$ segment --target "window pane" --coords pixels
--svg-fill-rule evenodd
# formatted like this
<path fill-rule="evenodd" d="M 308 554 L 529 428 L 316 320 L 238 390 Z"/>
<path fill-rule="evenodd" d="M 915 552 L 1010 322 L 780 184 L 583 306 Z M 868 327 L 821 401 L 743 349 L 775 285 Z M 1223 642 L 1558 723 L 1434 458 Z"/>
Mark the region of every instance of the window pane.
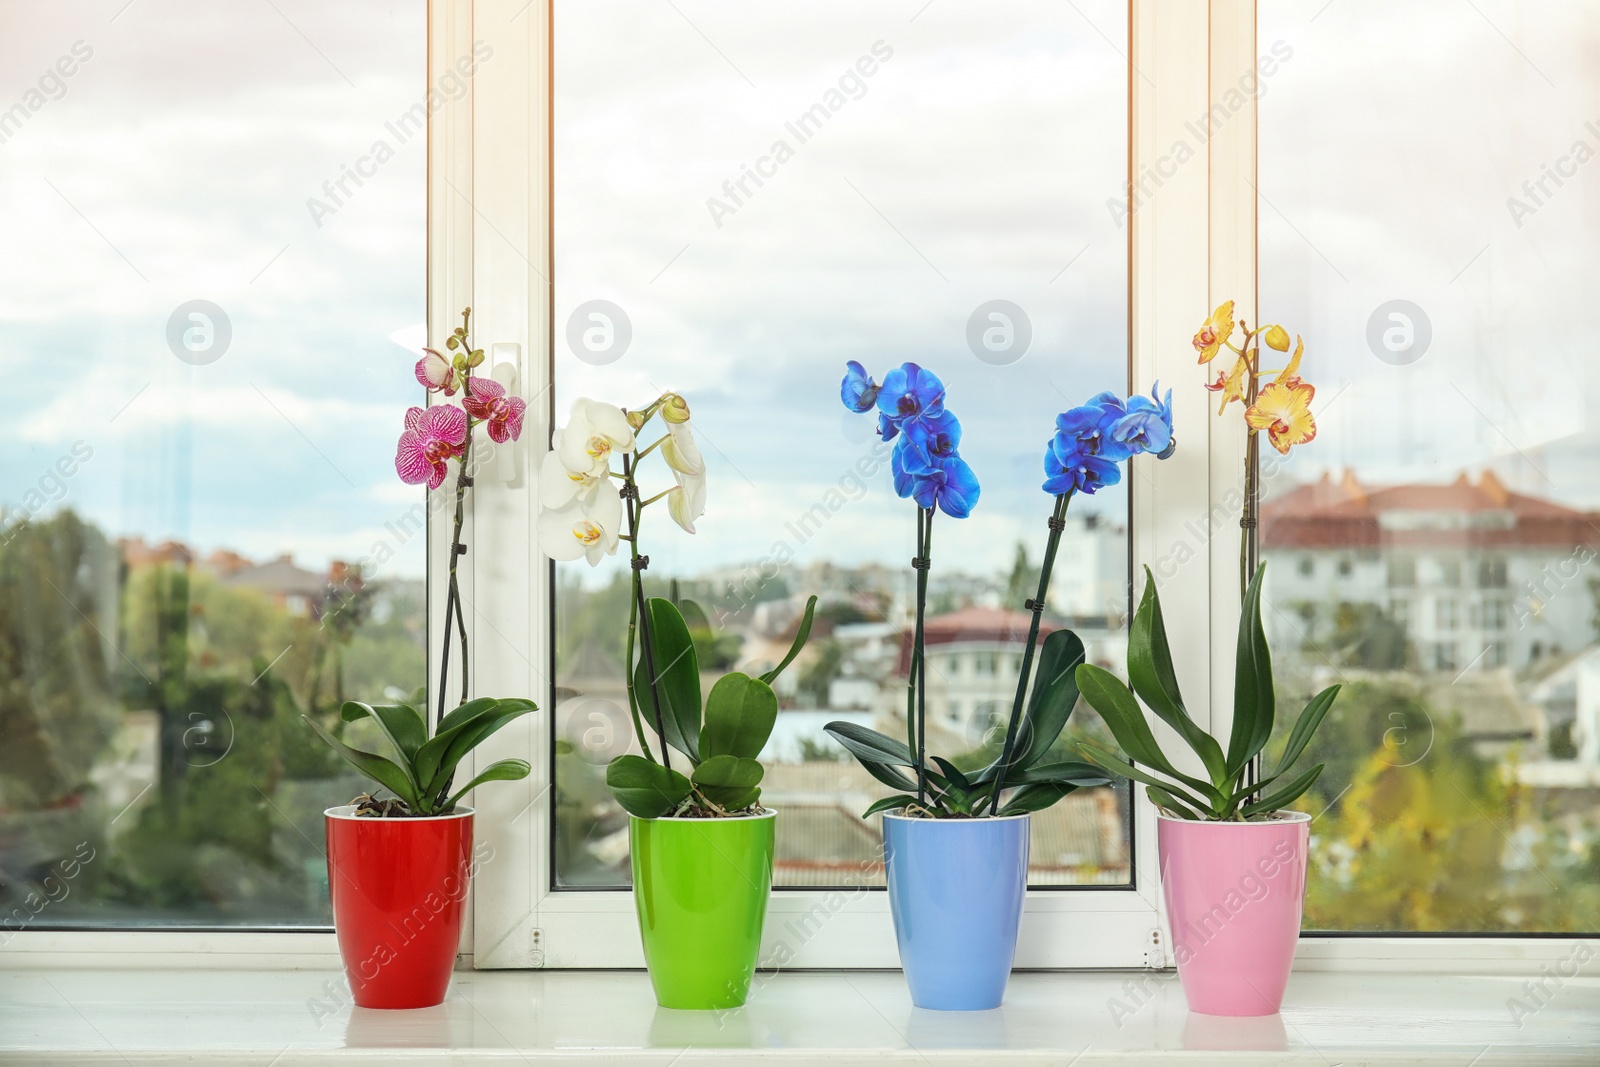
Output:
<path fill-rule="evenodd" d="M 780 680 L 781 714 L 767 750 L 763 802 L 778 810 L 778 885 L 882 884 L 879 822 L 859 814 L 886 792 L 821 731 L 830 719 L 851 720 L 903 737 L 915 508 L 895 497 L 870 417 L 847 414 L 838 401 L 845 360 L 860 359 L 877 374 L 912 359 L 939 373 L 964 424 L 962 450 L 984 483 L 973 518 L 936 522 L 929 628 L 929 750 L 975 764 L 995 749 L 993 726 L 1009 712 L 1049 507 L 1040 466 L 1055 414 L 1103 389 L 1126 390 L 1126 234 L 1107 202 L 1122 195 L 1126 172 L 1126 7 L 1125 3 L 940 5 L 895 14 L 857 4 L 560 3 L 556 5 L 555 251 L 558 421 L 577 395 L 640 408 L 666 388 L 688 396 L 710 475 L 710 508 L 691 538 L 655 514 L 646 533 L 650 593 L 698 600 L 712 622 L 698 648 L 708 681 L 728 669 L 765 670 L 783 655 L 807 595 L 820 596 L 820 615 L 805 655 Z M 632 743 L 623 676 L 628 576 L 620 555 L 592 570 L 582 562 L 558 566 L 556 729 L 571 751 L 556 758 L 557 883 L 571 887 L 626 883 L 626 818 L 603 788 L 603 764 Z M 1049 621 L 1078 630 L 1094 660 L 1121 668 L 1127 607 L 1127 494 L 1122 486 L 1075 503 L 1052 590 Z M 1035 884 L 1128 884 L 1126 800 L 1107 789 L 1081 792 L 1034 819 Z M 1007 319 L 988 317 L 998 299 L 1015 306 Z"/>
<path fill-rule="evenodd" d="M 334 721 L 340 700 L 405 698 L 423 683 L 423 506 L 393 475 L 397 416 L 422 394 L 410 372 L 425 320 L 425 142 L 411 110 L 425 93 L 425 5 L 409 2 L 217 4 L 173 0 L 8 7 L 0 76 L 0 224 L 8 253 L 0 261 L 0 356 L 7 382 L 0 487 L 0 909 L 6 930 L 68 926 L 303 926 L 329 923 L 320 812 L 365 788 L 298 721 L 303 712 Z"/>
<path fill-rule="evenodd" d="M 1309 2 L 1261 5 L 1260 40 L 1293 48 L 1261 102 L 1260 177 L 1261 315 L 1306 336 L 1305 376 L 1316 385 L 1317 440 L 1280 463 L 1269 449 L 1262 527 L 1281 698 L 1295 707 L 1315 688 L 1341 681 L 1346 689 L 1310 754 L 1328 766 L 1304 808 L 1316 814 L 1307 929 L 1512 932 L 1594 930 L 1600 910 L 1600 693 L 1597 652 L 1600 451 L 1590 417 L 1595 405 L 1593 294 L 1600 279 L 1600 172 L 1591 161 L 1600 145 L 1594 102 L 1600 93 L 1600 26 L 1591 3 Z"/>

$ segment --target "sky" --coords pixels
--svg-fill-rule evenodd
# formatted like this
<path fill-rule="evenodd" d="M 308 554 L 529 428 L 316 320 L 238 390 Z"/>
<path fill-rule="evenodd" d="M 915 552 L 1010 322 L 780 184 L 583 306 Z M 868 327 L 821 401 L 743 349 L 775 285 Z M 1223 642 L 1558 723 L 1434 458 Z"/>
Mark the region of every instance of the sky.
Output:
<path fill-rule="evenodd" d="M 8 39 L 0 72 L 0 109 L 8 109 L 45 81 L 44 101 L 0 147 L 0 370 L 8 384 L 0 500 L 16 510 L 44 478 L 55 507 L 75 507 L 113 534 L 182 539 L 207 551 L 224 546 L 261 559 L 289 551 L 307 567 L 361 555 L 418 496 L 394 477 L 392 462 L 404 408 L 422 397 L 410 368 L 425 328 L 424 139 L 402 143 L 384 127 L 426 92 L 423 5 L 411 0 L 340 6 L 281 0 L 272 5 L 117 0 L 113 4 L 0 4 Z M 231 323 L 232 341 L 216 360 L 200 365 L 178 359 L 167 340 L 168 319 L 192 299 L 215 303 Z M 329 215 L 314 218 L 306 202 L 382 139 L 391 141 L 395 154 Z M 59 492 L 47 472 L 79 440 L 92 454 Z M 422 573 L 421 545 L 398 546 L 392 573 Z M 65 79 L 56 64 L 75 50 L 84 57 Z"/>
<path fill-rule="evenodd" d="M 881 381 L 887 369 L 912 360 L 939 374 L 963 427 L 962 450 L 984 488 L 972 518 L 938 523 L 935 558 L 967 572 L 1007 569 L 1020 537 L 1039 555 L 1051 499 L 1041 491 L 1043 454 L 1057 413 L 1105 389 L 1127 391 L 1126 236 L 1105 207 L 1126 171 L 1126 12 L 1121 4 L 1009 3 L 916 7 L 835 3 L 733 5 L 557 3 L 555 191 L 558 421 L 578 394 L 638 407 L 668 387 L 688 397 L 710 466 L 709 511 L 693 539 L 669 529 L 647 545 L 652 557 L 687 572 L 763 557 L 782 539 L 800 562 L 906 562 L 914 534 L 913 506 L 893 496 L 887 464 L 804 545 L 785 528 L 823 498 L 873 445 L 871 417 L 849 415 L 838 400 L 846 360 L 858 359 Z M 605 366 L 588 363 L 563 342 L 573 311 L 598 298 L 622 307 L 633 327 L 629 349 Z M 981 361 L 968 345 L 968 321 L 982 303 L 1004 299 L 1023 309 L 1033 333 L 1028 349 L 1006 366 Z M 1127 498 L 1119 487 L 1082 507 L 1125 513 Z M 759 166 L 769 177 L 731 195 L 722 186 Z M 817 103 L 832 109 L 820 130 L 796 121 Z"/>
<path fill-rule="evenodd" d="M 943 376 L 985 493 L 973 518 L 940 524 L 936 553 L 969 572 L 1006 567 L 1017 540 L 1041 542 L 1040 456 L 1055 413 L 1102 389 L 1126 389 L 1126 244 L 1105 203 L 1119 193 L 1126 158 L 1126 13 L 1121 3 L 601 3 L 557 0 L 556 259 L 558 421 L 576 394 L 639 405 L 668 387 L 688 396 L 711 467 L 710 508 L 695 537 L 664 529 L 649 551 L 679 573 L 760 558 L 784 538 L 802 561 L 899 562 L 909 553 L 913 524 L 882 470 L 804 546 L 784 531 L 872 448 L 869 421 L 846 415 L 836 397 L 845 359 L 859 359 L 876 374 L 913 359 Z M 409 368 L 424 334 L 424 159 L 417 137 L 320 221 L 306 206 L 426 91 L 421 3 L 222 5 L 167 0 L 49 5 L 0 0 L 7 31 L 0 112 L 39 89 L 44 103 L 0 144 L 0 359 L 11 407 L 1 423 L 0 501 L 15 511 L 78 440 L 93 451 L 50 507 L 74 506 L 114 534 L 172 537 L 261 557 L 290 551 L 307 566 L 363 555 L 419 497 L 392 475 L 401 412 L 420 397 Z M 1306 336 L 1321 435 L 1282 469 L 1284 482 L 1353 466 L 1367 481 L 1440 480 L 1490 466 L 1521 490 L 1600 508 L 1591 367 L 1600 137 L 1600 31 L 1587 4 L 1305 2 L 1262 4 L 1259 46 L 1292 49 L 1261 97 L 1261 313 Z M 592 299 L 619 304 L 633 325 L 629 350 L 603 367 L 579 360 L 563 340 L 569 316 Z M 175 308 L 199 298 L 225 309 L 234 339 L 217 361 L 197 366 L 175 357 L 165 334 Z M 990 365 L 969 350 L 968 319 L 991 299 L 1020 305 L 1033 328 L 1030 348 L 1010 365 Z M 1375 356 L 1366 335 L 1374 311 L 1399 298 L 1423 308 L 1434 337 L 1419 361 L 1396 367 Z M 1528 212 L 1507 207 L 1547 166 L 1574 171 Z M 788 126 L 814 105 L 839 104 L 804 143 Z M 772 173 L 735 202 L 723 189 L 758 164 Z M 420 574 L 420 545 L 405 545 L 388 570 Z M 1077 505 L 1122 514 L 1121 488 Z M 76 49 L 93 53 L 59 82 L 49 72 Z M 763 163 L 781 139 L 793 155 Z"/>

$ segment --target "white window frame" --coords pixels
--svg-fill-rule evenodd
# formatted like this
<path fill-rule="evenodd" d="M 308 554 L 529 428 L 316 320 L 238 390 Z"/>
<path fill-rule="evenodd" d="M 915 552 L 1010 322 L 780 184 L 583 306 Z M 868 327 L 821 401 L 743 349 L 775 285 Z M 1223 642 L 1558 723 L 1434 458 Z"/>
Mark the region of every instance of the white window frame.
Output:
<path fill-rule="evenodd" d="M 1229 726 L 1238 586 L 1236 520 L 1243 440 L 1241 421 L 1214 418 L 1188 343 L 1199 317 L 1224 298 L 1254 310 L 1256 287 L 1255 101 L 1211 137 L 1204 155 L 1176 168 L 1162 161 L 1175 143 L 1193 141 L 1184 124 L 1202 113 L 1257 57 L 1255 0 L 1130 0 L 1129 174 L 1160 178 L 1135 197 L 1129 224 L 1131 381 L 1172 384 L 1181 447 L 1169 462 L 1138 465 L 1132 480 L 1132 554 L 1138 588 L 1147 563 L 1157 573 L 1169 619 L 1208 619 L 1208 640 L 1186 630 L 1173 652 L 1199 721 L 1223 733 Z M 434 335 L 471 304 L 479 339 L 506 346 L 495 357 L 515 361 L 529 412 L 522 443 L 479 480 L 469 514 L 471 550 L 460 570 L 471 623 L 475 693 L 547 695 L 552 646 L 549 569 L 534 540 L 534 472 L 549 439 L 552 327 L 550 0 L 429 0 L 429 83 L 479 40 L 493 47 L 495 62 L 481 65 L 466 96 L 432 114 L 429 125 L 428 312 Z M 550 890 L 550 723 L 548 708 L 504 730 L 475 754 L 479 762 L 520 755 L 536 768 L 530 780 L 498 784 L 477 797 L 477 835 L 495 851 L 478 873 L 463 950 L 478 968 L 640 967 L 643 963 L 629 892 Z M 1021 968 L 1170 966 L 1169 936 L 1160 892 L 1153 809 L 1141 795 L 1135 802 L 1135 887 L 1127 890 L 1029 892 L 1017 964 Z M 338 967 L 333 934 L 325 932 L 24 930 L 3 951 L 12 967 Z M 1302 936 L 1297 969 L 1531 974 L 1571 952 L 1568 937 Z M 764 954 L 783 939 L 791 967 L 897 967 L 898 960 L 883 892 L 783 889 L 772 895 Z M 449 529 L 441 521 L 430 528 L 430 621 L 441 612 Z M 1186 751 L 1164 723 L 1151 721 L 1170 754 Z M 1197 533 L 1196 515 L 1216 515 L 1215 537 Z M 430 644 L 429 682 L 438 685 L 437 651 Z"/>

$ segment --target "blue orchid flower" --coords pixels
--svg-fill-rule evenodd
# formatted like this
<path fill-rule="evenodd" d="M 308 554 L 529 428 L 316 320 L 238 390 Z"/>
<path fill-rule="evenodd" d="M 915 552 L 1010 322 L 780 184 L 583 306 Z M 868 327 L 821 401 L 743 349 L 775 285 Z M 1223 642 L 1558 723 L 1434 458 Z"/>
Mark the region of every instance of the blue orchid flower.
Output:
<path fill-rule="evenodd" d="M 915 466 L 920 468 L 930 466 L 934 460 L 956 456 L 961 437 L 961 426 L 954 413 L 946 409 L 931 417 L 910 420 L 905 423 L 905 436 L 901 444 L 915 456 Z"/>
<path fill-rule="evenodd" d="M 1120 480 L 1120 468 L 1117 463 L 1100 456 L 1087 454 L 1072 448 L 1070 443 L 1059 435 L 1046 450 L 1044 466 L 1047 477 L 1043 485 L 1044 491 L 1053 495 L 1071 492 L 1093 495 L 1101 488 L 1117 484 Z"/>
<path fill-rule="evenodd" d="M 1167 391 L 1164 400 L 1159 395 L 1159 381 L 1149 396 L 1137 395 L 1129 398 L 1126 407 L 1127 413 L 1112 426 L 1110 434 L 1114 440 L 1131 449 L 1133 453 L 1153 453 L 1158 460 L 1167 458 L 1176 450 L 1172 427 L 1171 390 Z"/>
<path fill-rule="evenodd" d="M 1076 451 L 1088 456 L 1096 456 L 1114 463 L 1129 458 L 1134 450 L 1125 442 L 1117 440 L 1112 432 L 1128 411 L 1123 401 L 1113 393 L 1103 392 L 1081 406 L 1062 413 L 1057 418 L 1057 438 L 1067 437 Z"/>
<path fill-rule="evenodd" d="M 978 501 L 981 491 L 977 477 L 969 465 L 956 454 L 934 458 L 926 468 L 910 475 L 910 494 L 920 508 L 929 509 L 936 506 L 947 515 L 958 519 L 968 517 Z"/>
<path fill-rule="evenodd" d="M 880 388 L 858 361 L 847 361 L 847 372 L 841 384 L 841 399 L 847 408 L 856 413 L 865 413 L 873 408 L 879 394 Z"/>
<path fill-rule="evenodd" d="M 876 396 L 876 406 L 885 419 L 880 419 L 880 428 L 886 421 L 897 432 L 903 429 L 908 421 L 924 419 L 939 415 L 943 410 L 945 388 L 937 376 L 914 363 L 908 362 L 886 374 L 884 382 Z M 892 433 L 883 438 L 887 441 L 893 437 Z"/>

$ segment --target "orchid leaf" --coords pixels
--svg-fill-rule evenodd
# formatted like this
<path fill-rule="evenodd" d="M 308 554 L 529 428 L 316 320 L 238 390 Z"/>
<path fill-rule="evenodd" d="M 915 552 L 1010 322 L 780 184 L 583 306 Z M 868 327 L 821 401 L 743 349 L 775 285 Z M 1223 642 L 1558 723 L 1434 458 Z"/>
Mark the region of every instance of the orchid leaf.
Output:
<path fill-rule="evenodd" d="M 1290 804 L 1306 792 L 1321 774 L 1325 765 L 1318 764 L 1307 771 L 1276 792 L 1244 807 L 1241 813 L 1248 818 L 1256 815 L 1273 813 Z"/>
<path fill-rule="evenodd" d="M 670 601 L 662 598 L 651 598 L 648 602 L 651 623 L 650 634 L 651 656 L 645 656 L 643 647 L 633 673 L 640 710 L 652 727 L 656 724 L 656 706 L 651 694 L 652 687 L 660 699 L 661 725 L 666 742 L 696 763 L 700 761 L 699 736 L 702 711 L 699 666 L 693 640 L 681 613 Z"/>
<path fill-rule="evenodd" d="M 491 764 L 450 797 L 443 807 L 446 812 L 453 809 L 457 801 L 467 792 L 478 785 L 489 781 L 504 780 L 518 780 L 526 778 L 531 772 L 531 766 L 527 761 L 520 759 L 506 759 Z"/>
<path fill-rule="evenodd" d="M 1184 705 L 1174 669 L 1156 583 L 1150 568 L 1145 566 L 1146 581 L 1140 604 L 1130 629 L 1127 668 L 1132 689 L 1153 712 L 1177 732 L 1201 760 L 1214 784 L 1221 786 L 1228 778 L 1226 761 L 1220 745 L 1192 719 Z"/>
<path fill-rule="evenodd" d="M 668 814 L 692 793 L 690 780 L 677 771 L 634 754 L 615 757 L 607 766 L 605 777 L 606 785 L 621 807 L 633 815 L 643 818 L 657 818 Z"/>
<path fill-rule="evenodd" d="M 382 756 L 353 748 L 335 738 L 317 722 L 307 716 L 302 715 L 302 719 L 328 744 L 343 758 L 364 775 L 392 793 L 414 812 L 418 810 L 418 794 L 407 771 L 392 761 Z"/>
<path fill-rule="evenodd" d="M 707 759 L 720 755 L 729 755 L 751 759 L 758 757 L 772 732 L 778 712 L 778 699 L 768 683 L 734 671 L 724 676 L 714 684 L 706 700 L 704 724 L 699 737 L 699 753 Z"/>
<path fill-rule="evenodd" d="M 760 680 L 769 685 L 774 684 L 779 675 L 794 661 L 808 640 L 813 623 L 814 611 L 818 598 L 814 595 L 808 599 L 796 636 L 783 660 L 770 671 L 760 676 Z"/>

